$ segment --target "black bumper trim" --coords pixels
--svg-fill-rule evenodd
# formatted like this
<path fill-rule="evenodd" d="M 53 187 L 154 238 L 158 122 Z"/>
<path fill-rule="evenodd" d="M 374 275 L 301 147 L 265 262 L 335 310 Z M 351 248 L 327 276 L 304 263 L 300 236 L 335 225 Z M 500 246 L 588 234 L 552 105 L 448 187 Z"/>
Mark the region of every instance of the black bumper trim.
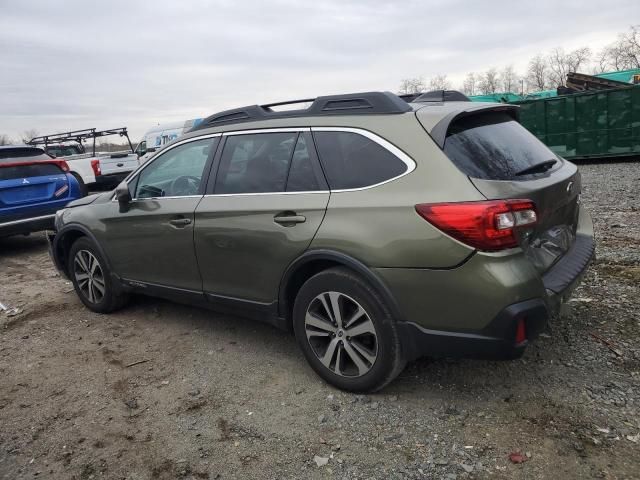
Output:
<path fill-rule="evenodd" d="M 557 294 L 559 294 L 566 290 L 584 271 L 594 256 L 595 248 L 595 242 L 592 236 L 577 235 L 574 243 L 567 253 L 550 269 L 542 277 L 543 283 L 545 288 Z"/>
<path fill-rule="evenodd" d="M 524 351 L 529 342 L 534 339 L 544 330 L 550 315 L 543 299 L 533 299 L 511 305 L 502 310 L 488 326 L 478 332 L 457 332 L 426 329 L 412 322 L 398 322 L 399 326 L 403 352 L 408 361 L 424 356 L 437 357 L 459 357 L 493 359 L 509 359 L 518 358 Z M 517 322 L 521 318 L 525 318 L 526 334 L 526 341 L 516 345 L 515 341 Z"/>

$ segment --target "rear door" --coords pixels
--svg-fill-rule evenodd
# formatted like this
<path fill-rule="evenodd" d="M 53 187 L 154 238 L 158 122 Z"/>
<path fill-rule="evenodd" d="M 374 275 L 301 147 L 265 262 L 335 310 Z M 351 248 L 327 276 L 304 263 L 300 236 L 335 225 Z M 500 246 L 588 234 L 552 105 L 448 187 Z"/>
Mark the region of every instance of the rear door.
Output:
<path fill-rule="evenodd" d="M 241 132 L 225 134 L 223 148 L 217 162 L 217 176 L 208 188 L 208 193 L 196 209 L 195 247 L 205 290 L 211 300 L 220 301 L 239 299 L 259 304 L 270 304 L 276 299 L 281 278 L 288 265 L 307 249 L 323 219 L 329 198 L 329 192 L 318 163 L 309 129 L 280 129 L 272 132 Z"/>
<path fill-rule="evenodd" d="M 543 272 L 556 262 L 574 243 L 578 220 L 581 180 L 576 166 L 558 157 L 507 113 L 495 111 L 485 111 L 465 116 L 452 122 L 448 129 L 443 151 L 466 174 L 478 190 L 488 199 L 529 199 L 535 202 L 538 214 L 538 223 L 532 231 L 528 231 L 521 242 L 526 252 L 538 270 Z"/>
<path fill-rule="evenodd" d="M 61 208 L 68 197 L 70 187 L 67 176 L 58 165 L 51 163 L 34 163 L 30 164 L 8 163 L 0 163 L 0 222 L 10 221 L 27 217 L 50 214 Z"/>

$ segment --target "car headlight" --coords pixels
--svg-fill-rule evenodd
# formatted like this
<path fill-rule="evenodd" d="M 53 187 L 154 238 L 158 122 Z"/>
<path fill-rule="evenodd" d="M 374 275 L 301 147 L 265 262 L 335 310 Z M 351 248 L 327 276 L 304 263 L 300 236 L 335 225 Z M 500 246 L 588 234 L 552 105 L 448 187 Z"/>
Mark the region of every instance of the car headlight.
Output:
<path fill-rule="evenodd" d="M 62 227 L 63 223 L 63 218 L 62 218 L 64 214 L 68 209 L 64 208 L 59 210 L 58 210 L 55 215 L 54 225 L 56 230 L 58 230 Z"/>

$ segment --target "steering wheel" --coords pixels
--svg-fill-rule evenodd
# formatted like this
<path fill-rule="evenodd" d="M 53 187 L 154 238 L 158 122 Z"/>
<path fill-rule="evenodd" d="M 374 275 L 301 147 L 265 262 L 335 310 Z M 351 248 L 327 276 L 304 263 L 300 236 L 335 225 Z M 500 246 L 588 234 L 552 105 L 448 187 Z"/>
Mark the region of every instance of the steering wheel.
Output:
<path fill-rule="evenodd" d="M 171 196 L 180 196 L 193 195 L 197 194 L 200 185 L 201 179 L 197 177 L 193 176 L 186 175 L 178 177 L 171 182 L 169 190 Z"/>

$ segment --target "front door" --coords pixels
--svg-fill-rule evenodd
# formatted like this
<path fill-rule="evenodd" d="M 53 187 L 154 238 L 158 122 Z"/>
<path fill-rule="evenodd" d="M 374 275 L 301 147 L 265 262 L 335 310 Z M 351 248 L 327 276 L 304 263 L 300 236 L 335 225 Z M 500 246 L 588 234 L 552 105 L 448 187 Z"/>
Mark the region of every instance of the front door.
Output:
<path fill-rule="evenodd" d="M 206 195 L 196 209 L 195 245 L 205 292 L 216 297 L 246 300 L 263 304 L 273 303 L 277 297 L 280 281 L 286 267 L 308 248 L 323 219 L 329 198 L 329 192 L 315 155 L 309 132 L 292 130 L 261 133 L 234 133 L 225 135 L 215 182 L 211 182 Z"/>
<path fill-rule="evenodd" d="M 114 214 L 105 224 L 105 239 L 103 243 L 115 270 L 126 280 L 143 284 L 202 292 L 202 284 L 195 255 L 193 239 L 194 225 L 194 212 L 203 195 L 211 160 L 219 139 L 215 137 L 182 143 L 158 155 L 128 183 L 133 197 L 127 212 Z M 114 202 L 113 209 L 118 210 L 118 204 Z"/>

